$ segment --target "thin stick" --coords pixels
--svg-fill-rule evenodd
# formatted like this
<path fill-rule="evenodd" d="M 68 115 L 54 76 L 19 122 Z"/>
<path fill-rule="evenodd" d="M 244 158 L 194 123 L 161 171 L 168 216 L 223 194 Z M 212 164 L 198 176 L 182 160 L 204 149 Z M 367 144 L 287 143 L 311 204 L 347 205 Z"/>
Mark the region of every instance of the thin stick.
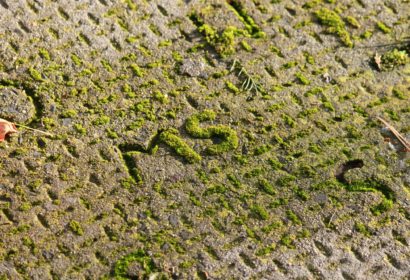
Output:
<path fill-rule="evenodd" d="M 26 129 L 38 132 L 46 135 L 51 136 L 53 137 L 54 135 L 48 132 L 47 132 L 40 130 L 36 129 L 20 124 L 15 123 L 15 125 Z"/>
<path fill-rule="evenodd" d="M 407 150 L 405 151 L 410 151 L 410 143 L 392 126 L 386 121 L 380 117 L 377 117 L 377 119 L 381 121 L 393 134 L 405 148 Z"/>

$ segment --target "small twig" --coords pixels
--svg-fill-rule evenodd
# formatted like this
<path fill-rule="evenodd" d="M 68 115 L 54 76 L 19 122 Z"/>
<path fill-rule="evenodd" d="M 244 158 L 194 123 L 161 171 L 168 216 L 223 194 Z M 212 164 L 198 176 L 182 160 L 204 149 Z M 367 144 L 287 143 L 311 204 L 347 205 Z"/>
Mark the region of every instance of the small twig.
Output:
<path fill-rule="evenodd" d="M 29 127 L 21 124 L 15 123 L 15 125 L 23 128 L 37 132 L 53 137 L 54 135 L 48 132 L 47 132 L 40 130 Z"/>
<path fill-rule="evenodd" d="M 386 121 L 380 117 L 377 117 L 377 119 L 383 123 L 393 134 L 404 147 L 406 152 L 410 152 L 410 144 L 406 139 L 405 137 L 400 134 L 397 130 Z"/>

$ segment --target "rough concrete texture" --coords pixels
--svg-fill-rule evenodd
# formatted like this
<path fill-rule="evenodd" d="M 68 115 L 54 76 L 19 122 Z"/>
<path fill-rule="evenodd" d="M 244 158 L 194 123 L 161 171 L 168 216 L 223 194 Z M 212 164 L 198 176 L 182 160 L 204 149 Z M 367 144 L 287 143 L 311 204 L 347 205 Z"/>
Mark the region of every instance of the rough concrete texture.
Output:
<path fill-rule="evenodd" d="M 409 0 L 341 0 L 251 0 L 206 1 L 134 0 L 0 0 L 0 117 L 55 134 L 50 137 L 22 128 L 0 145 L 0 279 L 377 279 L 410 279 L 410 155 L 376 117 L 381 117 L 410 140 Z"/>

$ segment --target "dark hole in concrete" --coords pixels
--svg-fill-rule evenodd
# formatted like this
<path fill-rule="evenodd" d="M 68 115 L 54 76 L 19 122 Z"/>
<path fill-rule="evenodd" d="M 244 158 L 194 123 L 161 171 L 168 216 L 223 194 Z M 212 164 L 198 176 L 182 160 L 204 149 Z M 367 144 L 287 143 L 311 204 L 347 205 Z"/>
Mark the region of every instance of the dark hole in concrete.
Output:
<path fill-rule="evenodd" d="M 335 173 L 335 176 L 338 181 L 342 183 L 347 183 L 347 182 L 344 176 L 347 171 L 351 169 L 358 168 L 360 168 L 364 166 L 364 164 L 363 160 L 359 159 L 354 159 L 356 160 L 351 160 L 346 162 L 338 167 Z"/>

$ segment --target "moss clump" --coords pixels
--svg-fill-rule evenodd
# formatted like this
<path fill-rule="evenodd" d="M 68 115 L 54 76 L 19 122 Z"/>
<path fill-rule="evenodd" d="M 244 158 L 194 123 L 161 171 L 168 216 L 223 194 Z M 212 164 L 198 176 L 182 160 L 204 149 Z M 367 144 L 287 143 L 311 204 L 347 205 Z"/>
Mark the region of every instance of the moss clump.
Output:
<path fill-rule="evenodd" d="M 205 128 L 201 128 L 199 123 L 206 121 L 213 121 L 216 117 L 216 113 L 210 110 L 206 110 L 202 112 L 194 115 L 187 119 L 185 127 L 188 133 L 195 138 L 208 139 L 216 138 L 223 139 L 219 144 L 214 144 L 207 148 L 206 152 L 209 154 L 214 155 L 223 153 L 233 149 L 237 148 L 239 143 L 238 138 L 235 131 L 228 127 L 221 125 L 216 126 L 212 126 Z"/>
<path fill-rule="evenodd" d="M 198 162 L 202 159 L 200 155 L 195 152 L 192 148 L 188 146 L 186 142 L 182 140 L 178 135 L 177 137 L 177 131 L 173 130 L 167 130 L 163 132 L 162 132 L 159 137 L 160 141 L 171 147 L 176 153 L 177 154 L 185 159 L 190 163 L 193 163 Z"/>
<path fill-rule="evenodd" d="M 43 79 L 41 73 L 35 69 L 31 67 L 31 68 L 28 69 L 28 71 L 31 77 L 36 81 L 43 81 Z"/>
<path fill-rule="evenodd" d="M 367 227 L 367 226 L 362 223 L 358 222 L 356 222 L 355 225 L 355 230 L 360 233 L 361 233 L 366 236 L 370 236 L 371 234 Z"/>
<path fill-rule="evenodd" d="M 75 131 L 82 135 L 85 135 L 87 132 L 86 128 L 85 128 L 80 124 L 74 124 L 74 127 Z"/>
<path fill-rule="evenodd" d="M 138 77 L 143 77 L 144 75 L 144 71 L 136 64 L 132 64 L 129 66 L 133 74 Z"/>
<path fill-rule="evenodd" d="M 310 83 L 309 79 L 305 77 L 302 73 L 296 73 L 295 75 L 297 79 L 301 84 L 305 85 L 309 85 Z"/>
<path fill-rule="evenodd" d="M 327 30 L 329 33 L 336 34 L 344 44 L 345 46 L 349 47 L 353 47 L 353 44 L 350 38 L 350 34 L 346 31 L 345 27 L 345 23 L 343 21 L 337 13 L 326 8 L 323 8 L 315 12 L 315 15 L 318 19 L 320 23 L 326 26 L 327 26 Z"/>
<path fill-rule="evenodd" d="M 203 35 L 206 41 L 210 46 L 214 47 L 215 51 L 223 57 L 233 54 L 235 51 L 235 39 L 236 35 L 241 34 L 246 34 L 246 31 L 240 30 L 232 26 L 228 26 L 222 33 L 217 31 L 216 29 L 209 25 L 203 22 L 203 20 L 195 13 L 190 15 L 190 18 L 197 27 L 199 32 Z M 197 51 L 197 47 L 190 50 L 193 52 Z"/>
<path fill-rule="evenodd" d="M 302 223 L 298 216 L 291 210 L 287 210 L 286 212 L 288 219 L 294 223 L 294 224 L 301 225 Z"/>
<path fill-rule="evenodd" d="M 265 179 L 261 179 L 259 182 L 259 186 L 261 190 L 270 195 L 275 195 L 276 193 L 274 186 L 271 184 Z"/>
<path fill-rule="evenodd" d="M 402 91 L 400 89 L 394 88 L 392 91 L 393 95 L 397 98 L 402 100 L 406 100 L 406 94 Z"/>
<path fill-rule="evenodd" d="M 389 51 L 383 54 L 381 58 L 381 63 L 382 69 L 393 69 L 393 68 L 398 66 L 407 64 L 409 61 L 409 57 L 406 51 L 404 50 L 393 49 L 392 51 Z"/>
<path fill-rule="evenodd" d="M 264 38 L 266 35 L 262 30 L 260 26 L 257 25 L 253 19 L 244 8 L 242 4 L 239 0 L 232 0 L 228 1 L 228 3 L 231 7 L 233 12 L 235 13 L 245 26 L 247 32 L 254 38 Z"/>
<path fill-rule="evenodd" d="M 77 116 L 77 112 L 75 110 L 71 109 L 64 111 L 61 115 L 62 118 L 73 118 Z"/>
<path fill-rule="evenodd" d="M 238 94 L 240 90 L 235 85 L 229 81 L 226 81 L 225 83 L 227 88 L 232 92 L 236 94 Z"/>
<path fill-rule="evenodd" d="M 252 47 L 245 41 L 241 41 L 241 45 L 244 50 L 248 52 L 251 52 L 252 51 Z"/>
<path fill-rule="evenodd" d="M 263 145 L 259 146 L 254 149 L 254 155 L 256 156 L 261 155 L 271 150 L 272 148 L 272 146 L 268 144 L 267 145 Z"/>
<path fill-rule="evenodd" d="M 258 205 L 253 205 L 255 206 L 252 206 L 250 210 L 251 210 L 252 215 L 261 220 L 267 220 L 269 217 L 269 215 L 267 211 L 262 206 Z"/>
<path fill-rule="evenodd" d="M 49 52 L 45 49 L 44 48 L 40 48 L 39 51 L 39 55 L 44 59 L 49 61 L 51 59 L 50 56 Z"/>
<path fill-rule="evenodd" d="M 140 249 L 138 249 L 138 250 L 127 255 L 123 257 L 119 260 L 116 263 L 114 269 L 114 277 L 118 280 L 124 280 L 129 279 L 128 268 L 132 262 L 137 262 L 141 265 L 144 272 L 148 275 L 156 269 L 155 263 L 153 261 L 145 252 L 144 250 Z"/>
<path fill-rule="evenodd" d="M 75 54 L 71 54 L 71 59 L 76 66 L 81 66 L 82 62 L 82 60 Z"/>
<path fill-rule="evenodd" d="M 393 201 L 389 199 L 383 198 L 382 202 L 379 204 L 375 206 L 371 207 L 371 209 L 370 209 L 373 214 L 377 216 L 383 213 L 388 211 L 393 208 Z"/>
<path fill-rule="evenodd" d="M 72 220 L 69 224 L 70 229 L 76 234 L 80 236 L 82 236 L 84 233 L 83 229 L 80 223 L 74 220 Z"/>
<path fill-rule="evenodd" d="M 379 30 L 381 30 L 383 33 L 387 34 L 391 33 L 391 28 L 387 26 L 382 22 L 377 22 L 376 24 Z"/>
<path fill-rule="evenodd" d="M 237 28 L 236 28 L 232 26 L 228 26 L 222 33 L 215 47 L 216 51 L 221 54 L 222 57 L 225 57 L 234 53 L 235 51 L 235 36 L 238 32 Z"/>
<path fill-rule="evenodd" d="M 347 16 L 346 19 L 347 23 L 351 26 L 355 28 L 359 28 L 360 26 L 359 22 L 353 17 L 351 16 Z"/>

